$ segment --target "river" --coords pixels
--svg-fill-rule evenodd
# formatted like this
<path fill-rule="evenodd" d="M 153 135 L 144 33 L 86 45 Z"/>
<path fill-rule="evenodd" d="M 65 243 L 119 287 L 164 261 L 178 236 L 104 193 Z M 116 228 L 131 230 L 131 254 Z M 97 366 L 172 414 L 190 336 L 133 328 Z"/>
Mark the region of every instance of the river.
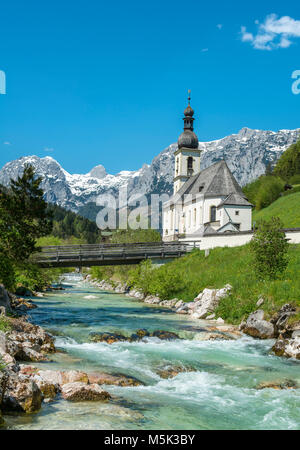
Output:
<path fill-rule="evenodd" d="M 53 402 L 43 404 L 40 412 L 30 415 L 4 417 L 10 429 L 103 429 L 107 430 L 170 429 L 300 429 L 300 389 L 255 389 L 260 382 L 291 379 L 300 383 L 300 362 L 272 356 L 269 352 L 272 342 L 243 337 L 237 340 L 220 340 L 210 341 L 200 340 L 208 324 L 204 321 L 195 321 L 159 307 L 154 307 L 122 295 L 100 291 L 82 280 L 81 275 L 69 274 L 64 277 L 64 291 L 51 292 L 47 297 L 34 300 L 38 308 L 30 311 L 31 320 L 56 336 L 56 345 L 60 352 L 50 356 L 51 361 L 33 364 L 40 367 L 55 369 L 76 369 L 88 372 L 101 371 L 135 376 L 146 385 L 135 387 L 108 386 L 104 388 L 114 397 L 109 403 L 94 402 L 74 403 L 65 401 L 58 397 Z M 154 338 L 147 338 L 139 342 L 120 342 L 112 344 L 89 342 L 89 333 L 96 331 L 120 332 L 129 335 L 141 327 L 150 330 L 161 329 L 178 333 L 182 340 L 164 341 Z M 182 366 L 196 370 L 192 372 L 184 372 L 171 379 L 161 379 L 156 370 L 165 365 Z"/>

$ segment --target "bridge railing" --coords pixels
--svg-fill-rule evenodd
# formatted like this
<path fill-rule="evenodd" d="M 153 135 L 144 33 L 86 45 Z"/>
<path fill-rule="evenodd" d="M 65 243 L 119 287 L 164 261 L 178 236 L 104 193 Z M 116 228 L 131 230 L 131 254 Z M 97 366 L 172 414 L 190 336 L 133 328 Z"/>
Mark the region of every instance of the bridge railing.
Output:
<path fill-rule="evenodd" d="M 33 260 L 38 263 L 73 261 L 74 262 L 99 260 L 104 259 L 110 260 L 115 259 L 135 259 L 133 258 L 145 259 L 153 257 L 160 258 L 179 256 L 187 252 L 187 245 L 183 243 L 170 243 L 154 242 L 152 243 L 141 243 L 119 244 L 81 244 L 77 245 L 49 246 L 41 247 L 39 252 L 33 255 Z"/>

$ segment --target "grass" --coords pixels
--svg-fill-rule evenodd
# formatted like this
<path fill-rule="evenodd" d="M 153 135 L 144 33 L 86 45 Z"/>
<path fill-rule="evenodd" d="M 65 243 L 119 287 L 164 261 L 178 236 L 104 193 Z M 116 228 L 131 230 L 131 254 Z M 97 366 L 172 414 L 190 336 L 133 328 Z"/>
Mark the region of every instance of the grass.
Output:
<path fill-rule="evenodd" d="M 187 301 L 191 301 L 205 288 L 220 288 L 229 283 L 233 287 L 231 295 L 222 301 L 216 311 L 216 315 L 233 324 L 239 323 L 253 311 L 257 309 L 256 303 L 261 296 L 266 300 L 261 308 L 265 309 L 266 317 L 271 317 L 284 303 L 292 303 L 300 309 L 300 245 L 289 245 L 289 264 L 287 269 L 280 279 L 273 281 L 258 281 L 253 270 L 253 257 L 250 251 L 249 245 L 239 247 L 231 248 L 217 248 L 212 250 L 207 258 L 203 251 L 195 250 L 190 254 L 173 261 L 155 269 L 147 268 L 143 275 L 135 273 L 134 284 L 146 293 L 157 294 L 162 298 L 178 298 Z"/>
<path fill-rule="evenodd" d="M 2 315 L 0 315 L 0 331 L 5 332 L 10 331 L 11 329 L 11 325 L 10 321 L 6 316 Z"/>
<path fill-rule="evenodd" d="M 283 196 L 278 199 L 267 207 L 259 211 L 253 211 L 253 221 L 257 221 L 261 219 L 269 220 L 272 216 L 276 216 L 280 218 L 284 226 L 288 228 L 296 227 L 300 227 L 300 192 L 296 192 L 296 193 Z"/>

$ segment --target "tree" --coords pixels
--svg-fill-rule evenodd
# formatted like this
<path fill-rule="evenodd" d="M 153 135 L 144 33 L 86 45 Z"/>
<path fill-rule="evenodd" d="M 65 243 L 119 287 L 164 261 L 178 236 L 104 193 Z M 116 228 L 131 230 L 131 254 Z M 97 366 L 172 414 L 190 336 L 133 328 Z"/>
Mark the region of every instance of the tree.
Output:
<path fill-rule="evenodd" d="M 275 175 L 280 177 L 287 182 L 288 182 L 291 177 L 295 175 L 300 174 L 300 140 L 290 146 L 281 156 L 277 162 L 273 172 Z"/>
<path fill-rule="evenodd" d="M 282 223 L 278 217 L 272 217 L 270 221 L 261 220 L 257 225 L 252 239 L 250 243 L 250 248 L 254 255 L 254 269 L 259 279 L 276 279 L 283 272 L 284 272 L 288 264 L 287 251 L 288 253 L 288 243 L 285 234 L 282 230 Z"/>
<path fill-rule="evenodd" d="M 32 253 L 37 250 L 36 245 L 36 239 L 50 233 L 52 226 L 52 222 L 51 217 L 47 211 L 47 204 L 43 198 L 44 194 L 40 186 L 42 179 L 41 177 L 36 177 L 34 169 L 31 165 L 25 165 L 23 174 L 15 180 L 11 180 L 9 189 L 0 187 L 0 266 L 1 270 L 0 276 L 3 281 L 9 288 L 13 282 L 13 267 L 24 264 Z M 5 270 L 4 267 L 9 267 L 9 270 Z"/>

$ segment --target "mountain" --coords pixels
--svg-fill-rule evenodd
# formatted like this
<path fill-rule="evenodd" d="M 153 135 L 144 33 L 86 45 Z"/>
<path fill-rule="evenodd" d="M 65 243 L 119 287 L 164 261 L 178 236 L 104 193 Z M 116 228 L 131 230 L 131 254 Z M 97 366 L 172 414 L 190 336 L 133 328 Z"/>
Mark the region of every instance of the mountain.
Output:
<path fill-rule="evenodd" d="M 144 193 L 148 195 L 152 193 L 171 193 L 172 189 L 174 166 L 173 154 L 178 144 L 172 144 L 153 159 L 151 165 L 145 164 L 138 171 L 123 171 L 115 175 L 108 174 L 102 165 L 95 166 L 88 174 L 71 174 L 64 170 L 56 160 L 48 156 L 41 158 L 34 156 L 23 157 L 8 163 L 0 170 L 0 184 L 8 185 L 10 178 L 15 178 L 22 173 L 24 164 L 29 163 L 35 167 L 38 174 L 44 178 L 42 185 L 45 192 L 45 197 L 48 202 L 57 204 L 63 207 L 77 211 L 94 202 L 99 194 L 110 193 L 117 197 L 119 188 L 127 186 L 128 195 Z M 256 178 L 264 172 L 268 163 L 275 163 L 285 149 L 297 140 L 299 130 L 281 130 L 277 132 L 243 128 L 239 132 L 215 141 L 205 142 L 199 142 L 199 147 L 202 151 L 201 158 L 201 168 L 203 169 L 222 159 L 226 161 L 233 174 L 239 183 L 243 185 Z"/>

